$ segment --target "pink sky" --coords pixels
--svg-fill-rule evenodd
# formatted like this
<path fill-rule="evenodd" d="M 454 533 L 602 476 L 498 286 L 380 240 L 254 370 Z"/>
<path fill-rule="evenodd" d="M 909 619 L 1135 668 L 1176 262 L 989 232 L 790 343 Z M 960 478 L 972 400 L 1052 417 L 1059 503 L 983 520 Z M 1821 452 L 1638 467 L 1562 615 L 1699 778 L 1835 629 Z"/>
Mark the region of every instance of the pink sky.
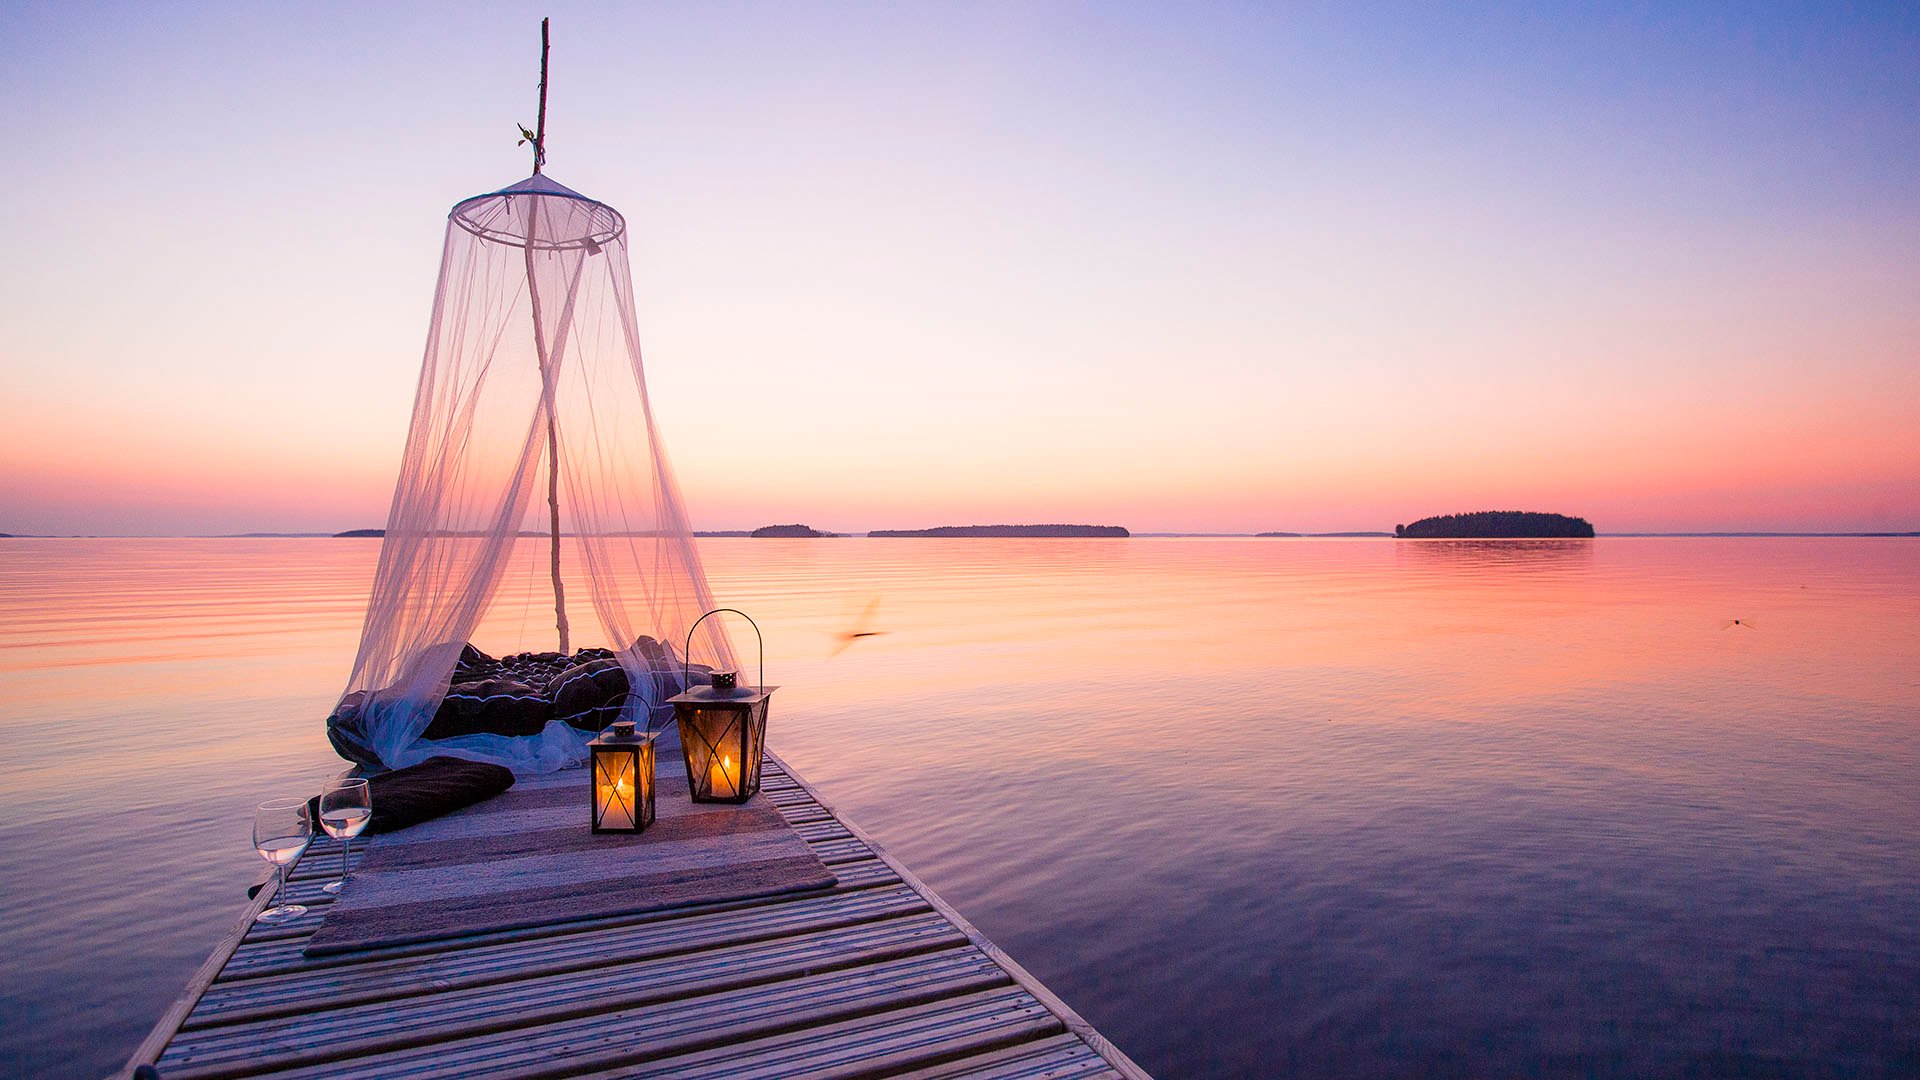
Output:
<path fill-rule="evenodd" d="M 1914 20 L 1903 15 L 1641 13 L 1607 22 L 1380 17 L 1115 6 L 573 8 L 557 17 L 550 174 L 627 213 L 653 402 L 700 528 L 795 521 L 843 531 L 975 522 L 1085 521 L 1155 532 L 1384 529 L 1429 514 L 1498 507 L 1579 513 L 1605 531 L 1920 530 L 1920 133 Z M 405 432 L 447 207 L 525 175 L 512 125 L 530 120 L 537 14 L 410 7 L 380 19 L 246 7 L 224 12 L 42 7 L 0 46 L 0 87 L 17 107 L 0 261 L 0 532 L 113 534 L 323 531 L 382 525 Z M 717 431 L 706 403 L 725 392 L 729 412 Z"/>

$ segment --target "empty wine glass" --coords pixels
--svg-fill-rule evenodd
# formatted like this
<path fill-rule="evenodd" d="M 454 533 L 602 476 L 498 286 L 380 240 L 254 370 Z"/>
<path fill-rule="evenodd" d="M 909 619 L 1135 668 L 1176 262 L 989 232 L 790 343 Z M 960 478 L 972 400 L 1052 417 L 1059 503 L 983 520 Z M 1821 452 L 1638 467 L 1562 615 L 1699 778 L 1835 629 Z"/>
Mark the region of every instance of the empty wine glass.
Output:
<path fill-rule="evenodd" d="M 277 870 L 274 905 L 255 917 L 262 922 L 280 922 L 306 914 L 307 908 L 301 905 L 284 903 L 286 870 L 306 849 L 312 838 L 311 824 L 306 815 L 306 801 L 302 799 L 276 799 L 259 805 L 254 815 L 253 838 L 256 849 Z"/>
<path fill-rule="evenodd" d="M 348 873 L 348 862 L 352 838 L 364 831 L 371 819 L 371 797 L 368 781 L 364 779 L 342 779 L 332 783 L 320 797 L 319 806 L 320 822 L 327 834 L 343 842 L 340 878 L 321 886 L 328 894 L 338 894 L 344 886 Z"/>

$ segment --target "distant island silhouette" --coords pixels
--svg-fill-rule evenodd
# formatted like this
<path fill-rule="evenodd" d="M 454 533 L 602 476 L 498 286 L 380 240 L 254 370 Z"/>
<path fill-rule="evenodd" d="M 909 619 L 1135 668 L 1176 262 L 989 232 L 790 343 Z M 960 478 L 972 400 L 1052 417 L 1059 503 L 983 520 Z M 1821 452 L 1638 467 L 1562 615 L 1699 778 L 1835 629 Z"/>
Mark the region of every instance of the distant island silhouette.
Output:
<path fill-rule="evenodd" d="M 1400 538 L 1427 539 L 1542 538 L 1594 538 L 1595 529 L 1586 519 L 1551 513 L 1515 511 L 1482 511 L 1424 518 L 1407 525 L 1395 525 L 1394 535 Z"/>
<path fill-rule="evenodd" d="M 755 538 L 812 538 L 833 537 L 837 534 L 817 530 L 803 524 L 765 525 L 752 531 L 750 535 Z"/>
<path fill-rule="evenodd" d="M 384 538 L 386 529 L 382 528 L 348 530 L 334 534 L 332 538 Z"/>
<path fill-rule="evenodd" d="M 874 538 L 916 537 L 922 538 L 1126 538 L 1131 535 L 1127 529 L 1117 526 L 1043 524 L 1039 525 L 993 525 L 947 526 L 916 530 L 871 530 L 867 535 Z"/>

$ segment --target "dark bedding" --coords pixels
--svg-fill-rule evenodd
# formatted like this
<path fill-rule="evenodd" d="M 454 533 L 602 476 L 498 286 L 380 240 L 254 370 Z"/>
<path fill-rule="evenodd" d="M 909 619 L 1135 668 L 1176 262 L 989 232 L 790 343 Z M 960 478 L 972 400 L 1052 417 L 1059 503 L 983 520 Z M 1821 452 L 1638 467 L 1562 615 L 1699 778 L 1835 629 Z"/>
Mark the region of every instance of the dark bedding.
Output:
<path fill-rule="evenodd" d="M 373 810 L 367 833 L 389 833 L 459 810 L 504 792 L 514 784 L 512 771 L 502 766 L 448 757 L 432 757 L 418 764 L 373 776 L 367 781 Z M 317 818 L 319 796 L 309 799 L 308 814 Z"/>
<path fill-rule="evenodd" d="M 532 652 L 494 658 L 467 644 L 450 678 L 447 692 L 422 738 L 433 741 L 476 733 L 513 737 L 538 735 L 555 718 L 583 731 L 598 732 L 617 719 L 633 688 L 615 652 L 604 648 L 587 648 L 571 654 Z M 328 720 L 329 739 L 343 758 L 371 767 L 379 766 L 359 721 L 366 694 L 354 693 L 343 699 Z M 653 669 L 644 676 L 652 685 L 642 688 L 651 701 L 662 702 L 685 689 L 680 663 L 653 638 L 642 637 L 635 648 Z M 707 666 L 692 664 L 689 685 L 707 685 L 711 673 Z M 669 719 L 670 709 L 656 707 L 655 723 Z"/>

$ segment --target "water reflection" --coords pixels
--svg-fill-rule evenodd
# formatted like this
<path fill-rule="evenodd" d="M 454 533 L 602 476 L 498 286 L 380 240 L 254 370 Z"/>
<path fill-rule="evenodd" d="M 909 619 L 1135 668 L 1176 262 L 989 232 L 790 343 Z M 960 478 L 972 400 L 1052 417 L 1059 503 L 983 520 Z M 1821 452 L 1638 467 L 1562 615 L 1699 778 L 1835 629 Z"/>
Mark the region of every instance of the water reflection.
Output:
<path fill-rule="evenodd" d="M 1918 1059 L 1915 986 L 1920 984 L 1920 725 L 1920 542 L 1659 540 L 1591 541 L 1246 541 L 728 540 L 701 545 L 719 602 L 747 610 L 767 632 L 772 744 L 987 932 L 1152 1070 L 1172 1076 L 1583 1075 L 1893 1072 Z M 203 959 L 260 869 L 244 835 L 252 802 L 332 775 L 322 722 L 350 666 L 378 543 L 355 541 L 10 541 L 0 549 L 0 877 L 8 891 L 0 943 L 13 965 L 0 1022 L 8 1063 L 110 1070 Z M 540 540 L 515 565 L 481 634 L 491 652 L 547 647 Z M 107 741 L 117 749 L 117 815 L 89 811 L 82 753 Z M 851 618 L 877 595 L 886 632 L 836 653 Z M 155 888 L 125 889 L 131 852 Z M 1735 614 L 1763 629 L 1721 633 Z"/>
<path fill-rule="evenodd" d="M 1398 539 L 1392 545 L 1399 561 L 1468 570 L 1477 569 L 1563 569 L 1591 564 L 1593 560 L 1595 539 Z"/>

